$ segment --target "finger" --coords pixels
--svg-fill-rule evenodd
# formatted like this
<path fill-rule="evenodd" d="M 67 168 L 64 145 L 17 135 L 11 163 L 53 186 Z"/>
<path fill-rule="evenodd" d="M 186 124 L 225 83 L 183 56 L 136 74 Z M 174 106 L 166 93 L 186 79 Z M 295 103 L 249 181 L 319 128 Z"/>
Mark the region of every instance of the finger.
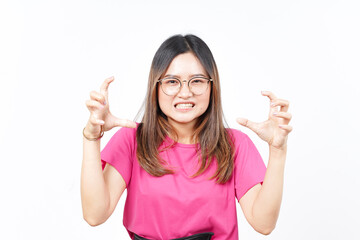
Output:
<path fill-rule="evenodd" d="M 275 94 L 271 93 L 273 92 L 267 91 L 263 91 L 261 92 L 263 96 L 267 96 L 270 100 L 270 104 L 275 100 L 276 100 L 276 98 Z M 278 111 L 278 108 L 275 106 L 270 105 L 269 115 L 269 118 L 272 118 L 273 117 L 273 113 Z"/>
<path fill-rule="evenodd" d="M 95 91 L 91 91 L 90 94 L 90 98 L 93 100 L 95 100 L 103 104 L 104 105 L 106 105 L 105 100 L 105 96 L 100 93 L 99 93 Z"/>
<path fill-rule="evenodd" d="M 102 84 L 100 88 L 100 93 L 104 95 L 107 101 L 108 93 L 108 89 L 109 85 L 113 80 L 114 82 L 114 77 L 112 77 L 114 76 L 110 77 L 106 79 L 105 80 Z"/>
<path fill-rule="evenodd" d="M 91 115 L 90 118 L 90 122 L 94 125 L 104 125 L 105 123 L 103 120 L 99 119 L 94 115 Z"/>
<path fill-rule="evenodd" d="M 282 118 L 284 119 L 286 124 L 289 123 L 292 117 L 291 113 L 287 112 L 275 112 L 272 114 L 276 117 Z"/>
<path fill-rule="evenodd" d="M 276 98 L 275 94 L 269 91 L 261 91 L 261 92 L 263 96 L 267 96 L 271 101 L 276 99 Z"/>
<path fill-rule="evenodd" d="M 91 111 L 98 110 L 100 110 L 104 108 L 104 105 L 103 105 L 97 101 L 95 100 L 87 100 L 86 103 L 87 108 Z"/>
<path fill-rule="evenodd" d="M 122 127 L 132 128 L 136 128 L 136 126 L 137 126 L 135 122 L 125 119 L 116 119 L 116 125 Z"/>
<path fill-rule="evenodd" d="M 283 129 L 288 133 L 290 133 L 293 129 L 293 127 L 289 125 L 279 125 L 279 128 Z"/>
<path fill-rule="evenodd" d="M 241 125 L 250 129 L 255 132 L 256 125 L 257 124 L 247 119 L 243 118 L 237 118 L 236 121 Z"/>
<path fill-rule="evenodd" d="M 285 112 L 287 112 L 289 107 L 289 101 L 284 99 L 276 99 L 272 101 L 271 102 L 271 106 L 274 107 L 280 106 L 280 111 Z"/>

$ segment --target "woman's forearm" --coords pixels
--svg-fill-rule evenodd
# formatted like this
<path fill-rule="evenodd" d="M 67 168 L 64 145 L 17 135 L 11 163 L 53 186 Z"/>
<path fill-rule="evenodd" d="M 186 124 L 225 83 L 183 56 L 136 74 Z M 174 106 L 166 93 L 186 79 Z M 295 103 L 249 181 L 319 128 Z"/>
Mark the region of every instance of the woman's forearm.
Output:
<path fill-rule="evenodd" d="M 260 191 L 254 203 L 252 210 L 254 224 L 258 226 L 262 229 L 269 233 L 275 228 L 279 213 L 280 209 L 283 191 L 284 171 L 285 166 L 286 154 L 287 149 L 285 148 L 282 150 L 277 149 L 270 146 L 269 153 L 269 159 L 267 168 L 264 180 Z"/>
<path fill-rule="evenodd" d="M 83 157 L 81 173 L 81 196 L 83 215 L 84 219 L 91 225 L 94 226 L 99 224 L 106 220 L 109 207 L 109 192 L 107 188 L 105 183 L 101 164 L 100 149 L 100 140 L 94 141 L 90 141 L 83 137 Z"/>

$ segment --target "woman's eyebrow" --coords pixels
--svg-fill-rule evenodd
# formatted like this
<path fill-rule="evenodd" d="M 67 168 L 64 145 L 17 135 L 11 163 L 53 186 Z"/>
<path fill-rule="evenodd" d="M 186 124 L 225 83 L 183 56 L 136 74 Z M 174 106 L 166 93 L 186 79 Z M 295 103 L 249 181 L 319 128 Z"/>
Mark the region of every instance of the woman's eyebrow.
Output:
<path fill-rule="evenodd" d="M 196 73 L 198 74 L 194 74 L 190 75 L 190 79 L 191 78 L 196 76 L 207 77 L 206 75 L 201 73 Z M 168 74 L 163 77 L 173 77 L 180 78 L 180 76 L 178 75 Z"/>

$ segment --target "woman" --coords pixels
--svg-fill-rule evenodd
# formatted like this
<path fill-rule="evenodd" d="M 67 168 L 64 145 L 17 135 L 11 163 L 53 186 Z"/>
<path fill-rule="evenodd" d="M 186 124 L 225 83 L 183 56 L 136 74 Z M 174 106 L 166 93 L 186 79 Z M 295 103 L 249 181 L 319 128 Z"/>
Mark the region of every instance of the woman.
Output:
<path fill-rule="evenodd" d="M 139 124 L 113 116 L 109 110 L 108 87 L 114 78 L 109 78 L 104 81 L 99 92 L 92 91 L 86 104 L 90 112 L 90 118 L 83 131 L 84 139 L 84 152 L 82 165 L 81 190 L 83 213 L 84 218 L 90 225 L 95 226 L 105 222 L 113 212 L 123 192 L 127 187 L 127 196 L 124 212 L 124 225 L 132 239 L 200 239 L 233 240 L 238 239 L 238 234 L 235 197 L 239 203 L 247 220 L 255 230 L 263 234 L 269 234 L 275 227 L 279 212 L 282 197 L 284 168 L 287 148 L 287 137 L 292 128 L 288 124 L 291 118 L 288 101 L 277 98 L 272 92 L 261 92 L 271 100 L 269 119 L 261 123 L 255 123 L 243 118 L 237 119 L 238 123 L 251 129 L 262 139 L 269 144 L 269 160 L 267 168 L 255 146 L 247 135 L 238 130 L 225 128 L 222 114 L 219 77 L 215 61 L 209 48 L 201 39 L 193 35 L 175 35 L 166 40 L 160 47 L 154 56 L 149 77 L 144 116 Z M 104 132 L 118 126 L 124 127 L 117 131 L 100 153 L 100 140 Z"/>

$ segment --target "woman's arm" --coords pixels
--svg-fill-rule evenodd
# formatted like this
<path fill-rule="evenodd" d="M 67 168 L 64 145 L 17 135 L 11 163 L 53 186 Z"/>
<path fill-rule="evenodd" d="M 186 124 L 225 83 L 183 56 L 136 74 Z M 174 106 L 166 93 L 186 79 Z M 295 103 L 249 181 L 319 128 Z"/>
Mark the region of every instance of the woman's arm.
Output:
<path fill-rule="evenodd" d="M 109 192 L 106 186 L 104 178 L 101 164 L 100 153 L 100 140 L 94 141 L 90 141 L 83 137 L 83 156 L 81 172 L 81 198 L 83 214 L 84 219 L 92 226 L 98 225 L 102 221 L 107 218 L 106 217 L 107 210 L 109 206 Z M 85 132 L 86 136 L 90 136 Z"/>
<path fill-rule="evenodd" d="M 258 184 L 249 190 L 239 201 L 241 207 L 247 220 L 254 229 L 262 234 L 267 235 L 271 233 L 275 227 L 279 214 L 281 203 L 283 190 L 284 172 L 286 153 L 286 148 L 280 150 L 270 146 L 269 160 L 263 184 Z"/>
<path fill-rule="evenodd" d="M 126 183 L 121 175 L 113 166 L 106 164 L 103 172 L 102 167 L 100 149 L 100 139 L 93 141 L 88 140 L 84 136 L 83 141 L 83 158 L 81 172 L 81 197 L 83 213 L 84 218 L 91 226 L 95 226 L 105 222 L 114 210 L 122 194 L 126 187 Z M 99 92 L 93 91 L 90 94 L 90 100 L 86 101 L 86 105 L 90 112 L 90 118 L 83 132 L 87 138 L 95 138 L 99 136 L 101 129 L 108 131 L 115 127 L 130 127 L 135 128 L 136 124 L 130 120 L 119 119 L 112 115 L 109 109 L 108 92 L 109 84 L 114 80 L 114 76 L 106 79 L 102 84 Z"/>
<path fill-rule="evenodd" d="M 237 119 L 238 123 L 252 130 L 263 140 L 269 144 L 269 159 L 267 168 L 263 183 L 262 185 L 258 184 L 250 189 L 239 201 L 246 218 L 256 231 L 266 235 L 271 233 L 275 227 L 279 214 L 283 190 L 284 172 L 285 163 L 287 148 L 287 142 L 288 134 L 292 131 L 292 127 L 288 125 L 292 117 L 292 115 L 288 112 L 289 104 L 287 100 L 277 98 L 273 93 L 267 91 L 263 91 L 262 94 L 270 99 L 270 110 L 268 120 L 260 123 L 256 123 L 243 118 Z"/>
<path fill-rule="evenodd" d="M 100 140 L 94 141 L 90 141 L 83 137 L 83 157 L 81 173 L 81 195 L 83 214 L 84 219 L 92 226 L 96 226 L 106 221 L 112 214 L 120 198 L 126 187 L 126 184 L 123 178 L 113 166 L 106 164 L 104 171 L 102 169 L 100 153 Z M 88 136 L 85 130 L 85 135 Z"/>

